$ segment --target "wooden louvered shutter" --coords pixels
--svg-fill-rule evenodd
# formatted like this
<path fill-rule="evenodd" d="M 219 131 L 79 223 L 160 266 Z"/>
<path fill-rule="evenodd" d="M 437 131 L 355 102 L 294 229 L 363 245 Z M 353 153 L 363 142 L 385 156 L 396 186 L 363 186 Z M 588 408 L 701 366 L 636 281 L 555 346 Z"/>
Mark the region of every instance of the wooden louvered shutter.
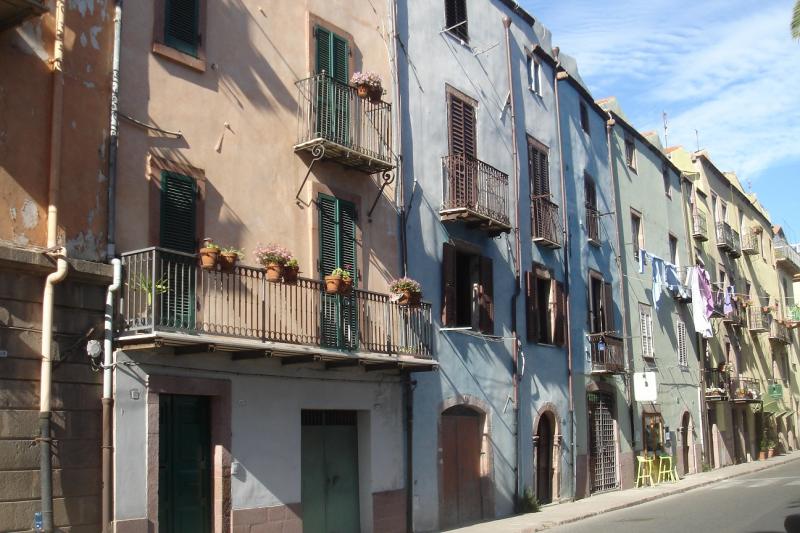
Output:
<path fill-rule="evenodd" d="M 200 39 L 199 30 L 199 16 L 200 0 L 165 0 L 164 39 L 164 44 L 187 54 L 197 57 Z"/>
<path fill-rule="evenodd" d="M 475 107 L 454 95 L 450 93 L 449 97 L 450 117 L 450 151 L 451 155 L 462 154 L 472 159 L 476 158 L 476 132 Z"/>
<path fill-rule="evenodd" d="M 455 325 L 457 313 L 456 278 L 456 250 L 455 246 L 449 243 L 443 243 L 442 275 L 442 325 L 446 327 Z"/>
<path fill-rule="evenodd" d="M 536 303 L 536 279 L 533 272 L 527 271 L 525 275 L 526 317 L 527 336 L 528 342 L 538 342 L 539 338 L 538 325 L 538 309 Z"/>
<path fill-rule="evenodd" d="M 321 74 L 324 70 L 328 75 L 332 75 L 333 68 L 331 58 L 331 32 L 322 27 L 318 26 L 315 31 L 316 35 L 316 72 Z"/>
<path fill-rule="evenodd" d="M 604 331 L 615 331 L 615 326 L 613 306 L 613 300 L 612 283 L 604 283 L 603 296 L 603 307 L 604 327 Z"/>
<path fill-rule="evenodd" d="M 563 347 L 566 343 L 566 296 L 563 283 L 556 281 L 554 283 L 554 315 L 553 319 L 554 327 L 553 343 Z"/>
<path fill-rule="evenodd" d="M 320 250 L 319 269 L 321 278 L 331 273 L 338 265 L 337 259 L 338 255 L 337 251 L 339 243 L 337 227 L 336 206 L 336 199 L 326 195 L 320 195 L 318 199 L 318 204 L 320 219 L 319 223 L 320 227 Z"/>
<path fill-rule="evenodd" d="M 445 0 L 445 23 L 447 28 L 450 28 L 463 21 L 464 23 L 450 30 L 451 33 L 464 40 L 468 40 L 468 35 L 466 5 L 466 0 Z"/>
<path fill-rule="evenodd" d="M 196 203 L 197 189 L 195 180 L 190 177 L 171 172 L 163 171 L 161 172 L 160 232 L 160 246 L 165 248 L 193 254 L 197 250 L 196 233 Z"/>
<path fill-rule="evenodd" d="M 480 256 L 480 300 L 479 304 L 480 314 L 480 331 L 490 335 L 494 333 L 494 316 L 493 293 L 493 266 L 492 261 L 489 257 Z"/>
<path fill-rule="evenodd" d="M 346 40 L 335 34 L 331 34 L 331 68 L 330 75 L 338 82 L 345 84 L 349 83 L 348 62 L 348 45 Z"/>

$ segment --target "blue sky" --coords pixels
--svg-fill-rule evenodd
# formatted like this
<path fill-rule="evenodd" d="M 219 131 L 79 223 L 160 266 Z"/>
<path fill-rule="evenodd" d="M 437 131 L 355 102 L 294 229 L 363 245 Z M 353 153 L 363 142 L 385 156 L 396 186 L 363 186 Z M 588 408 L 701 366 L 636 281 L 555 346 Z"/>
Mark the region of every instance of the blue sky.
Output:
<path fill-rule="evenodd" d="M 794 0 L 759 2 L 735 0 L 615 0 L 607 3 L 594 0 L 519 0 L 521 5 L 553 32 L 553 45 L 577 59 L 580 73 L 595 97 L 617 96 L 627 117 L 640 131 L 657 130 L 663 138 L 662 112 L 668 113 L 668 144 L 680 144 L 693 151 L 697 146 L 695 131 L 699 134 L 700 147 L 708 150 L 719 169 L 736 171 L 746 189 L 750 187 L 770 213 L 774 223 L 782 225 L 793 242 L 800 242 L 800 116 L 800 43 L 792 40 L 788 29 Z"/>

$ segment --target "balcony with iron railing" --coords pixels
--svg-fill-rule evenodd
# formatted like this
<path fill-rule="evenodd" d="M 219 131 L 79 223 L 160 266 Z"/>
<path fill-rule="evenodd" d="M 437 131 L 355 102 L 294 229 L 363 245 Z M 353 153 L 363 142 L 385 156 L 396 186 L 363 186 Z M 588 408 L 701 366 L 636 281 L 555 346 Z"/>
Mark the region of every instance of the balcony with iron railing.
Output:
<path fill-rule="evenodd" d="M 548 248 L 560 248 L 559 221 L 559 206 L 550 200 L 550 195 L 531 196 L 531 219 L 532 237 L 534 242 Z"/>
<path fill-rule="evenodd" d="M 761 401 L 762 397 L 761 381 L 757 379 L 743 376 L 731 376 L 730 383 L 731 397 L 734 402 L 754 402 Z"/>
<path fill-rule="evenodd" d="M 48 10 L 47 3 L 42 0 L 0 0 L 0 32 L 18 25 L 29 18 L 43 14 Z"/>
<path fill-rule="evenodd" d="M 774 245 L 776 264 L 778 267 L 783 269 L 791 275 L 795 275 L 800 274 L 800 253 L 793 247 L 781 239 L 775 239 Z"/>
<path fill-rule="evenodd" d="M 733 248 L 733 230 L 729 224 L 724 222 L 720 222 L 716 224 L 716 239 L 718 248 L 723 251 L 730 252 Z"/>
<path fill-rule="evenodd" d="M 695 212 L 692 216 L 692 234 L 695 239 L 699 241 L 708 241 L 708 236 L 707 219 L 705 214 L 700 212 Z"/>
<path fill-rule="evenodd" d="M 471 226 L 478 227 L 494 236 L 511 230 L 508 210 L 509 204 L 508 175 L 482 161 L 463 154 L 453 154 L 442 158 L 443 172 L 443 203 L 440 210 L 440 216 L 443 221 L 462 221 Z"/>
<path fill-rule="evenodd" d="M 726 311 L 726 307 L 724 303 L 724 294 L 723 296 L 722 307 L 723 321 L 737 327 L 739 327 L 746 323 L 747 320 L 744 311 L 745 308 L 738 302 L 731 299 L 729 306 L 727 306 L 727 313 Z"/>
<path fill-rule="evenodd" d="M 200 268 L 195 255 L 158 248 L 149 248 L 123 254 L 123 286 L 120 292 L 121 321 L 118 325 L 118 342 L 123 346 L 146 342 L 188 346 L 176 350 L 197 351 L 196 345 L 204 345 L 207 351 L 229 351 L 234 357 L 248 355 L 281 357 L 284 364 L 293 357 L 310 361 L 325 361 L 327 366 L 363 364 L 368 370 L 378 364 L 387 367 L 432 366 L 433 330 L 430 304 L 424 303 L 417 307 L 399 305 L 388 295 L 354 288 L 349 295 L 327 294 L 324 282 L 300 277 L 296 283 L 269 282 L 264 269 L 238 265 L 230 272 Z"/>
<path fill-rule="evenodd" d="M 707 369 L 704 371 L 705 393 L 705 397 L 707 401 L 723 401 L 730 398 L 730 377 L 729 372 L 721 369 Z"/>
<path fill-rule="evenodd" d="M 771 318 L 768 313 L 763 312 L 761 308 L 756 305 L 750 305 L 747 309 L 747 327 L 752 332 L 765 332 L 769 330 L 769 325 Z"/>
<path fill-rule="evenodd" d="M 600 245 L 600 215 L 598 210 L 593 206 L 587 203 L 585 207 L 586 215 L 586 230 L 588 239 L 591 244 Z"/>
<path fill-rule="evenodd" d="M 772 319 L 769 323 L 769 339 L 776 342 L 787 345 L 792 343 L 792 339 L 791 332 L 784 323 L 776 319 Z"/>
<path fill-rule="evenodd" d="M 738 258 L 742 256 L 740 237 L 739 233 L 735 230 L 731 228 L 731 245 L 730 250 L 727 251 L 729 255 L 734 258 Z"/>
<path fill-rule="evenodd" d="M 298 152 L 308 152 L 316 158 L 328 159 L 369 174 L 390 171 L 395 165 L 391 147 L 392 127 L 392 105 L 383 101 L 359 97 L 356 87 L 335 80 L 324 72 L 296 82 L 299 91 L 298 102 L 298 135 L 294 150 Z"/>
<path fill-rule="evenodd" d="M 759 252 L 759 236 L 757 233 L 750 231 L 746 231 L 742 236 L 742 243 L 741 250 L 743 254 L 748 255 L 757 255 Z"/>
<path fill-rule="evenodd" d="M 590 347 L 592 368 L 591 369 L 592 373 L 604 373 L 613 374 L 625 372 L 624 349 L 624 342 L 622 338 L 612 333 L 599 333 L 588 335 Z"/>

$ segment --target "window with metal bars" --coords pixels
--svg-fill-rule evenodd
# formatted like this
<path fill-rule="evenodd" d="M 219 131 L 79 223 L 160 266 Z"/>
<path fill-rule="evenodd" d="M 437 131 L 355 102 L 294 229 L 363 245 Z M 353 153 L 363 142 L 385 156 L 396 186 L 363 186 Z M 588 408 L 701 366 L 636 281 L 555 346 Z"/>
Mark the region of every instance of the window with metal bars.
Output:
<path fill-rule="evenodd" d="M 639 313 L 640 331 L 642 350 L 642 356 L 645 358 L 650 359 L 654 358 L 653 333 L 652 326 L 652 311 L 650 306 L 641 304 L 639 306 Z"/>
<path fill-rule="evenodd" d="M 449 33 L 466 42 L 469 40 L 468 30 L 467 13 L 466 0 L 445 0 L 445 27 Z"/>
<path fill-rule="evenodd" d="M 685 323 L 680 319 L 678 319 L 676 329 L 677 333 L 678 353 L 678 364 L 682 367 L 688 366 L 687 347 L 687 333 Z"/>
<path fill-rule="evenodd" d="M 200 4 L 202 0 L 164 0 L 165 9 L 164 22 L 164 44 L 179 51 L 190 55 L 198 58 L 198 49 L 201 43 L 200 24 Z"/>

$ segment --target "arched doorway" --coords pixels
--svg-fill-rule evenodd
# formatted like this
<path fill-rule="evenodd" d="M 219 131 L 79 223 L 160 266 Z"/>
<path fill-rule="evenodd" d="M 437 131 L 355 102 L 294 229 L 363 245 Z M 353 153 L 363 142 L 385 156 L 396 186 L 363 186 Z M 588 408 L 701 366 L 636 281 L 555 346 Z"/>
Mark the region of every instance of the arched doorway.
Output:
<path fill-rule="evenodd" d="M 485 415 L 472 407 L 464 405 L 457 405 L 444 411 L 441 416 L 441 467 L 440 528 L 446 529 L 465 525 L 483 520 L 484 498 L 481 476 L 481 464 Z"/>
<path fill-rule="evenodd" d="M 682 439 L 682 474 L 686 476 L 690 471 L 690 417 L 689 412 L 685 412 L 682 418 L 681 426 L 680 430 Z"/>
<path fill-rule="evenodd" d="M 554 458 L 555 430 L 553 416 L 550 412 L 546 412 L 541 415 L 538 424 L 536 438 L 536 495 L 538 502 L 543 504 L 552 502 L 553 498 Z"/>

